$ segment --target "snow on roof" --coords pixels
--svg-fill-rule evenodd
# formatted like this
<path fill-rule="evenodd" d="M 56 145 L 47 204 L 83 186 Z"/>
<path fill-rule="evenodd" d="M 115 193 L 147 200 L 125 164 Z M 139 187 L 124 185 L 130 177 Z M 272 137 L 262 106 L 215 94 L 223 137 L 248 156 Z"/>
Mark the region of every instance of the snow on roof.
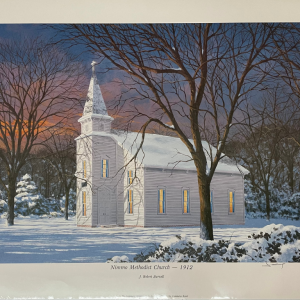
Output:
<path fill-rule="evenodd" d="M 137 157 L 139 162 L 141 162 L 144 166 L 168 169 L 196 170 L 195 166 L 188 149 L 179 138 L 154 134 L 146 133 L 143 145 Z M 142 135 L 135 132 L 128 132 L 124 133 L 116 132 L 107 135 L 111 136 L 118 142 L 120 146 L 134 154 L 138 148 L 142 139 Z M 220 160 L 216 169 L 216 172 L 220 172 L 240 174 L 246 174 L 250 172 L 244 168 L 225 156 L 225 157 Z M 208 167 L 210 165 L 209 152 L 209 144 L 203 140 L 202 144 L 207 154 Z M 216 152 L 216 148 L 211 146 L 212 150 L 212 155 L 214 156 Z"/>

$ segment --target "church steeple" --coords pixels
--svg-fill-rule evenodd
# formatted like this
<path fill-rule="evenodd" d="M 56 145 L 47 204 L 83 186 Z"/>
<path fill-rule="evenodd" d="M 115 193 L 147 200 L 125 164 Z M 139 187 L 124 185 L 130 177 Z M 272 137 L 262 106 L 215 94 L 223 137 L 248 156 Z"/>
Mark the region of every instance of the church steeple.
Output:
<path fill-rule="evenodd" d="M 86 100 L 82 117 L 78 120 L 82 125 L 82 133 L 86 133 L 85 134 L 93 132 L 110 132 L 111 127 L 111 123 L 113 118 L 109 116 L 106 107 L 98 82 L 95 70 L 95 65 L 98 64 L 94 61 L 91 63 L 92 67 L 92 76 L 90 82 Z"/>
<path fill-rule="evenodd" d="M 87 100 L 85 104 L 83 115 L 84 116 L 88 114 L 97 114 L 104 115 L 108 116 L 107 110 L 98 82 L 95 71 L 95 67 L 96 63 L 94 60 L 91 64 L 92 66 L 92 76 L 91 78 L 87 96 Z"/>

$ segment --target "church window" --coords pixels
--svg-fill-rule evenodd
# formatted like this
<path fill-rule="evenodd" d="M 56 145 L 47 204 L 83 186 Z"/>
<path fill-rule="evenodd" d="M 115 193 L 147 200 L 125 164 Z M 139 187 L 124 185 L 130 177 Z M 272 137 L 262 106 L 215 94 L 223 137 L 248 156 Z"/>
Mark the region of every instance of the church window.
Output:
<path fill-rule="evenodd" d="M 85 216 L 86 216 L 86 191 L 83 191 L 82 194 L 82 215 Z"/>
<path fill-rule="evenodd" d="M 211 213 L 213 213 L 213 191 L 210 191 L 210 205 Z"/>
<path fill-rule="evenodd" d="M 86 161 L 83 161 L 83 178 L 86 178 Z"/>
<path fill-rule="evenodd" d="M 133 214 L 133 190 L 128 190 L 128 214 Z"/>
<path fill-rule="evenodd" d="M 183 189 L 183 213 L 185 214 L 189 214 L 190 212 L 190 205 L 189 190 L 187 189 Z"/>
<path fill-rule="evenodd" d="M 158 213 L 161 214 L 165 214 L 166 212 L 166 202 L 165 189 L 158 189 Z"/>
<path fill-rule="evenodd" d="M 101 173 L 103 178 L 108 178 L 109 175 L 108 170 L 109 170 L 108 167 L 108 161 L 107 159 L 103 159 L 102 162 L 102 169 Z"/>
<path fill-rule="evenodd" d="M 129 185 L 132 184 L 133 180 L 133 171 L 131 170 L 129 171 L 128 172 L 128 183 Z"/>
<path fill-rule="evenodd" d="M 234 213 L 235 211 L 235 195 L 234 191 L 229 191 L 229 213 Z"/>

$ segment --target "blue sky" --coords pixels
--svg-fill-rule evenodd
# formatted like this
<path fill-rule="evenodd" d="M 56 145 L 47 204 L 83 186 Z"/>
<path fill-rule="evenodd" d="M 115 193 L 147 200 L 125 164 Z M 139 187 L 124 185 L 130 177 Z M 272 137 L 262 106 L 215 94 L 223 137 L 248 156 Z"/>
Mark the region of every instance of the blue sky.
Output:
<path fill-rule="evenodd" d="M 54 35 L 55 34 L 54 30 L 41 24 L 0 24 L 0 39 L 14 39 L 16 40 L 24 38 L 29 38 L 42 37 L 46 39 L 51 39 Z M 88 53 L 83 53 L 85 54 L 81 55 L 81 59 L 89 66 L 93 59 L 93 57 Z M 73 48 L 73 51 L 81 51 L 84 49 L 81 47 L 77 47 L 75 48 L 77 49 Z"/>
<path fill-rule="evenodd" d="M 0 36 L 1 38 L 10 39 L 18 39 L 26 36 L 27 37 L 32 37 L 40 35 L 50 36 L 49 34 L 49 30 L 45 30 L 40 24 L 1 24 L 0 27 Z"/>

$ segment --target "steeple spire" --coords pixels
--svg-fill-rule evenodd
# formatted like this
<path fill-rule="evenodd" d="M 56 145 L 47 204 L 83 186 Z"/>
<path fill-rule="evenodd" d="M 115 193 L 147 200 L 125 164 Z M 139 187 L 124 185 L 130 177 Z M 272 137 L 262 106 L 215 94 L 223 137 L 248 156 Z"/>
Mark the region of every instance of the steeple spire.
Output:
<path fill-rule="evenodd" d="M 98 83 L 95 70 L 95 65 L 98 64 L 94 61 L 91 63 L 92 67 L 92 75 L 87 95 L 87 100 L 86 100 L 82 117 L 78 120 L 81 124 L 81 130 L 82 134 L 89 134 L 105 132 L 106 133 L 110 133 L 111 129 L 111 124 L 114 119 L 108 115 L 104 100 Z"/>
<path fill-rule="evenodd" d="M 98 83 L 95 70 L 95 65 L 98 64 L 94 61 L 91 63 L 92 67 L 92 76 L 91 78 L 87 96 L 87 100 L 85 104 L 83 115 L 84 116 L 88 115 L 89 114 L 97 114 L 105 116 L 109 116 L 108 115 L 105 103 L 99 86 Z"/>

